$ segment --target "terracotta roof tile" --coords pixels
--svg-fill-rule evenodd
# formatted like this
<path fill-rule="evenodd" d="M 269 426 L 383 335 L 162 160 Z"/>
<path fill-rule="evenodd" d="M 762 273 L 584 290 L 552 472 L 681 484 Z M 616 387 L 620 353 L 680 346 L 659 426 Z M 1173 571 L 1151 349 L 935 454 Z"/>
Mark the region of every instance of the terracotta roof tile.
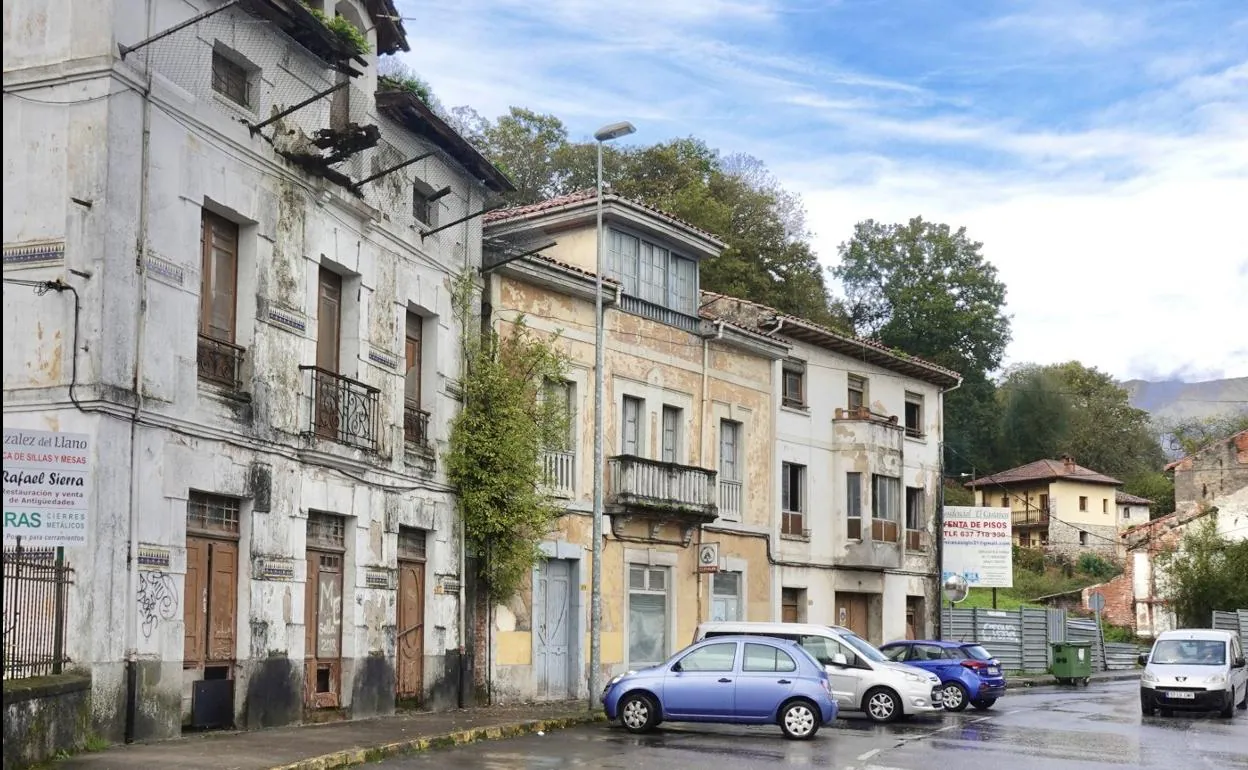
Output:
<path fill-rule="evenodd" d="M 484 221 L 488 224 L 497 223 L 580 205 L 596 200 L 596 189 L 589 188 L 569 194 L 548 199 L 540 202 L 491 211 L 484 216 Z M 659 208 L 637 200 L 608 193 L 603 198 L 604 204 L 616 202 L 649 212 L 711 240 L 721 247 L 725 246 L 718 236 L 673 215 Z"/>
<path fill-rule="evenodd" d="M 995 474 L 978 478 L 966 483 L 967 487 L 973 488 L 992 485 L 1006 485 L 1051 480 L 1066 480 L 1120 486 L 1121 481 L 1073 463 L 1067 463 L 1061 460 L 1043 459 Z"/>
<path fill-rule="evenodd" d="M 1151 505 L 1155 502 L 1149 499 L 1127 493 L 1119 490 L 1116 494 L 1116 504 L 1139 505 Z"/>

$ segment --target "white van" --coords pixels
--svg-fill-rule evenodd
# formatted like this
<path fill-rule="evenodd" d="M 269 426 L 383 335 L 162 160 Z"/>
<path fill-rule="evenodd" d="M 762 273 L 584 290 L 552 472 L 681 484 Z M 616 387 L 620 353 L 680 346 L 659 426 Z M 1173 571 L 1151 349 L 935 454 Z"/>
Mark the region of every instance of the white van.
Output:
<path fill-rule="evenodd" d="M 825 666 L 838 707 L 843 711 L 861 711 L 877 723 L 891 722 L 902 716 L 941 711 L 941 683 L 936 675 L 921 669 L 890 661 L 872 645 L 845 627 L 775 622 L 709 622 L 699 625 L 695 633 L 695 642 L 708 637 L 730 635 L 756 635 L 797 641 Z"/>
<path fill-rule="evenodd" d="M 1248 666 L 1239 636 L 1229 631 L 1205 629 L 1183 629 L 1163 632 L 1155 641 L 1151 653 L 1139 656 L 1145 668 L 1141 676 L 1140 693 L 1142 714 L 1151 716 L 1159 709 L 1164 717 L 1174 710 L 1201 711 L 1218 711 L 1223 718 L 1234 718 L 1236 708 L 1248 710 Z"/>

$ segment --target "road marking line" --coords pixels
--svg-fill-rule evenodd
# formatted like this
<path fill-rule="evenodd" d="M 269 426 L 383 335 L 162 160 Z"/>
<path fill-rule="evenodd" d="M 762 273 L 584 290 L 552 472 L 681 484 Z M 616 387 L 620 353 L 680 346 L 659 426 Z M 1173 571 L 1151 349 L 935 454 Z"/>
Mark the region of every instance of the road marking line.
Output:
<path fill-rule="evenodd" d="M 974 719 L 976 720 L 971 720 L 971 724 L 979 723 L 987 721 L 991 719 L 991 717 L 982 717 L 984 718 Z"/>
<path fill-rule="evenodd" d="M 880 749 L 876 748 L 878 749 L 873 749 L 862 754 L 857 757 L 857 760 L 862 761 L 868 760 L 880 752 Z"/>
<path fill-rule="evenodd" d="M 932 732 L 936 733 L 956 729 L 957 725 L 948 725 L 937 729 Z"/>

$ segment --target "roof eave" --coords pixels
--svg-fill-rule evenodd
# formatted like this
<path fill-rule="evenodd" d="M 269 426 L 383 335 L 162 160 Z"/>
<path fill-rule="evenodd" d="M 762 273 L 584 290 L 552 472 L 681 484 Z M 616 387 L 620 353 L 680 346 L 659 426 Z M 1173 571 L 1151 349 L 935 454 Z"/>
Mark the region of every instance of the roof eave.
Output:
<path fill-rule="evenodd" d="M 431 141 L 495 193 L 512 192 L 516 189 L 511 181 L 492 163 L 456 131 L 437 115 L 418 97 L 409 91 L 396 89 L 376 92 L 377 106 L 386 116 L 399 123 L 409 130 Z"/>
<path fill-rule="evenodd" d="M 872 364 L 943 387 L 952 387 L 962 382 L 962 377 L 956 373 L 944 371 L 917 359 L 888 352 L 847 336 L 837 334 L 799 318 L 787 315 L 778 315 L 775 320 L 783 320 L 781 335 L 841 353 L 848 354 Z"/>

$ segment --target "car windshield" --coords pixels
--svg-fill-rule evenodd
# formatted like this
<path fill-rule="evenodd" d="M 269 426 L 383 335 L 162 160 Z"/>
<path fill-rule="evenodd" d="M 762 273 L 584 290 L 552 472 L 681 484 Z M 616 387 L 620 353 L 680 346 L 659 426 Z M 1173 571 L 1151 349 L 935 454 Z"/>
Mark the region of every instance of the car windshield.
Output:
<path fill-rule="evenodd" d="M 841 639 L 854 648 L 856 652 L 869 660 L 877 662 L 883 662 L 888 659 L 874 647 L 864 640 L 857 636 L 852 634 L 842 634 Z"/>
<path fill-rule="evenodd" d="M 983 661 L 991 660 L 992 656 L 985 648 L 979 645 L 969 645 L 961 648 L 970 658 Z"/>
<path fill-rule="evenodd" d="M 1181 665 L 1224 665 L 1226 661 L 1226 642 L 1211 640 L 1182 640 L 1172 639 L 1157 642 L 1149 659 L 1149 663 Z"/>

